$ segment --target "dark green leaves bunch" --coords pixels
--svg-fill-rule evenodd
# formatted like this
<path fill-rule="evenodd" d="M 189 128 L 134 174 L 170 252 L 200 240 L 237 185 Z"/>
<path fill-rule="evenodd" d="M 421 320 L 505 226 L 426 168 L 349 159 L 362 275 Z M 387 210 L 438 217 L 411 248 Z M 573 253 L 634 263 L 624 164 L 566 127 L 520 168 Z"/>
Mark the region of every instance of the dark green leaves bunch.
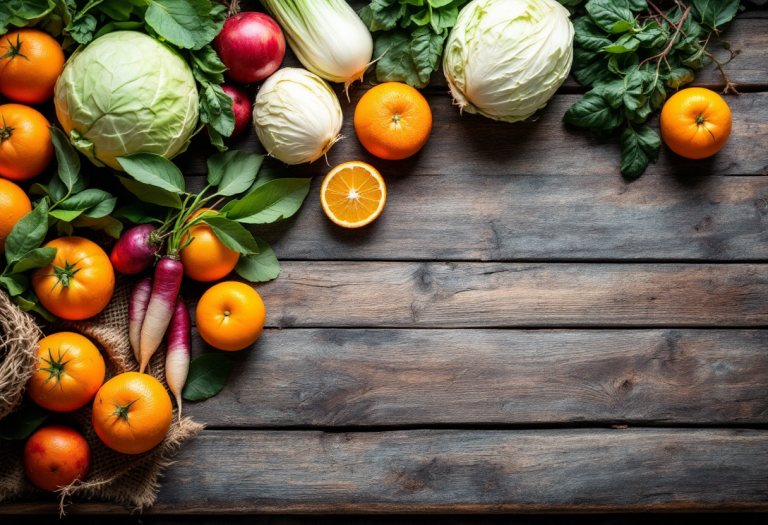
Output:
<path fill-rule="evenodd" d="M 55 149 L 59 169 L 47 184 L 34 183 L 30 190 L 31 195 L 39 197 L 33 202 L 34 209 L 19 221 L 8 236 L 5 247 L 5 265 L 0 276 L 0 285 L 23 310 L 37 312 L 50 321 L 54 317 L 42 307 L 29 287 L 29 273 L 52 262 L 56 254 L 56 248 L 40 248 L 50 228 L 54 228 L 58 236 L 71 235 L 77 226 L 102 231 L 118 239 L 122 230 L 122 223 L 110 215 L 114 210 L 117 199 L 104 190 L 89 187 L 89 180 L 81 175 L 79 157 L 62 131 L 49 127 Z"/>
<path fill-rule="evenodd" d="M 661 143 L 659 135 L 644 122 L 663 105 L 669 92 L 677 90 L 693 81 L 695 70 L 702 67 L 706 59 L 711 57 L 705 46 L 711 41 L 718 40 L 723 25 L 731 21 L 739 10 L 739 0 L 693 0 L 649 5 L 645 0 L 590 0 L 585 4 L 586 14 L 574 20 L 575 35 L 572 73 L 577 81 L 593 88 L 566 112 L 563 120 L 570 124 L 603 132 L 621 132 L 622 161 L 621 172 L 627 177 L 638 177 L 659 154 Z M 560 1 L 573 8 L 577 1 Z"/>
<path fill-rule="evenodd" d="M 212 141 L 222 152 L 226 149 L 221 136 L 230 136 L 234 128 L 234 115 L 231 98 L 221 89 L 225 68 L 210 44 L 221 29 L 226 18 L 226 8 L 221 4 L 206 0 L 0 0 L 0 35 L 16 27 L 33 25 L 56 36 L 64 35 L 63 47 L 67 49 L 79 44 L 86 45 L 96 38 L 113 31 L 132 30 L 145 32 L 177 51 L 185 58 L 200 86 L 200 119 L 206 126 Z"/>
<path fill-rule="evenodd" d="M 469 0 L 374 0 L 359 13 L 373 35 L 374 39 L 374 58 L 379 59 L 375 67 L 376 78 L 378 82 L 400 81 L 421 89 L 428 85 L 432 73 L 439 69 L 444 43 L 450 30 L 456 23 L 460 7 Z"/>
<path fill-rule="evenodd" d="M 186 191 L 184 176 L 172 162 L 159 155 L 142 153 L 120 158 L 125 174 L 117 174 L 124 186 L 142 201 L 119 209 L 115 215 L 136 224 L 158 223 L 158 234 L 166 238 L 166 252 L 176 254 L 191 240 L 184 234 L 190 227 L 205 222 L 225 246 L 242 254 L 235 270 L 242 277 L 253 282 L 264 282 L 276 278 L 281 270 L 274 252 L 265 241 L 254 236 L 245 226 L 270 224 L 290 217 L 298 211 L 308 193 L 311 179 L 279 178 L 275 170 L 261 170 L 263 156 L 237 151 L 214 154 L 208 161 L 207 185 L 199 194 Z M 203 207 L 213 210 L 192 219 L 193 215 Z"/>

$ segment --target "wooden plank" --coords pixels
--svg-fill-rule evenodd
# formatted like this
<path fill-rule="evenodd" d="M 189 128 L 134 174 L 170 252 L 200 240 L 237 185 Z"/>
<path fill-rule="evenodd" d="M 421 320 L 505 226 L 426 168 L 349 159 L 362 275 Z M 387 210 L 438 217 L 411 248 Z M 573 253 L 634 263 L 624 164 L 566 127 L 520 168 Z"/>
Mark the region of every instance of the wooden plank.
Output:
<path fill-rule="evenodd" d="M 328 163 L 332 166 L 351 160 L 363 160 L 377 167 L 386 178 L 420 175 L 453 175 L 476 181 L 480 175 L 512 176 L 533 175 L 590 176 L 599 175 L 620 180 L 620 148 L 617 139 L 605 140 L 595 134 L 567 126 L 562 121 L 562 117 L 569 107 L 579 99 L 580 95 L 555 95 L 536 122 L 511 124 L 491 120 L 481 116 L 465 114 L 461 116 L 449 97 L 442 95 L 427 95 L 433 114 L 433 132 L 430 140 L 420 153 L 403 161 L 384 161 L 369 154 L 356 139 L 353 123 L 354 107 L 369 86 L 358 86 L 351 94 L 351 102 L 342 101 L 345 116 L 342 134 L 346 138 L 337 143 L 328 153 Z M 768 161 L 765 156 L 765 145 L 768 141 L 768 93 L 748 93 L 741 96 L 730 96 L 727 100 L 733 115 L 733 132 L 726 147 L 712 158 L 697 161 L 682 159 L 663 146 L 659 161 L 650 167 L 645 175 L 692 176 L 700 179 L 715 175 L 768 175 Z M 204 174 L 207 170 L 205 160 L 214 150 L 201 134 L 186 153 L 177 157 L 177 163 L 186 175 Z M 264 153 L 253 129 L 230 142 L 233 148 Z M 325 162 L 318 161 L 312 164 L 292 167 L 287 173 L 298 176 L 325 175 L 329 169 Z"/>
<path fill-rule="evenodd" d="M 588 429 L 507 431 L 429 430 L 353 433 L 327 433 L 316 431 L 206 431 L 182 449 L 165 476 L 157 504 L 147 513 L 259 513 L 510 512 L 768 510 L 768 434 L 763 430 L 703 429 Z M 1 512 L 30 512 L 42 507 L 34 503 L 9 503 Z M 88 502 L 78 505 L 79 512 L 88 512 Z"/>
<path fill-rule="evenodd" d="M 225 389 L 209 401 L 185 404 L 185 412 L 213 427 L 369 426 L 590 424 L 597 425 L 768 424 L 768 331 L 722 330 L 542 331 L 462 330 L 268 330 L 251 349 L 234 355 L 239 362 Z M 211 350 L 198 337 L 193 340 L 194 354 Z"/>
<path fill-rule="evenodd" d="M 267 310 L 266 327 L 461 328 L 498 327 L 724 327 L 755 327 L 768 325 L 768 273 L 764 264 L 697 265 L 673 264 L 654 265 L 632 264 L 430 263 L 322 262 L 284 262 L 280 279 L 255 286 L 265 299 Z M 190 283 L 188 297 L 198 296 L 207 286 Z"/>
<path fill-rule="evenodd" d="M 280 258 L 322 260 L 438 260 L 469 261 L 556 260 L 761 260 L 768 259 L 768 177 L 698 177 L 676 178 L 649 173 L 631 184 L 619 177 L 602 174 L 574 177 L 565 175 L 539 176 L 476 175 L 406 176 L 387 173 L 388 203 L 380 219 L 364 230 L 349 230 L 337 227 L 326 218 L 318 199 L 322 178 L 316 177 L 304 206 L 294 219 L 252 230 L 271 244 Z M 197 191 L 203 189 L 204 177 L 188 177 L 187 186 Z"/>

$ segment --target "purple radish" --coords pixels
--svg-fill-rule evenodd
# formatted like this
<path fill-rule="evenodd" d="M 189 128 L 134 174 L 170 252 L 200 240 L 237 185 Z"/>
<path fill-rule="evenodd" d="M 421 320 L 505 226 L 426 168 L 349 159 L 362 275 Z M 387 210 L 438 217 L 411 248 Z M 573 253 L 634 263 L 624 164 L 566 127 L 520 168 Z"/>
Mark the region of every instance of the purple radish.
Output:
<path fill-rule="evenodd" d="M 190 364 L 191 338 L 191 321 L 188 308 L 183 298 L 179 295 L 176 306 L 168 328 L 166 361 L 165 366 L 166 381 L 177 402 L 179 420 L 181 420 L 182 404 L 181 394 L 187 378 Z"/>
<path fill-rule="evenodd" d="M 182 263 L 176 259 L 164 256 L 158 263 L 155 270 L 152 292 L 141 332 L 140 341 L 141 358 L 140 363 L 140 372 L 143 373 L 150 359 L 160 345 L 174 312 L 178 295 L 184 272 Z"/>
<path fill-rule="evenodd" d="M 152 290 L 152 279 L 148 277 L 138 281 L 134 287 L 131 295 L 129 321 L 129 340 L 137 361 L 139 363 L 141 359 L 140 346 L 140 340 L 141 332 Z"/>
<path fill-rule="evenodd" d="M 153 263 L 162 243 L 157 237 L 155 227 L 149 224 L 143 224 L 132 228 L 123 233 L 110 254 L 110 259 L 115 270 L 125 274 L 137 274 L 149 268 Z"/>

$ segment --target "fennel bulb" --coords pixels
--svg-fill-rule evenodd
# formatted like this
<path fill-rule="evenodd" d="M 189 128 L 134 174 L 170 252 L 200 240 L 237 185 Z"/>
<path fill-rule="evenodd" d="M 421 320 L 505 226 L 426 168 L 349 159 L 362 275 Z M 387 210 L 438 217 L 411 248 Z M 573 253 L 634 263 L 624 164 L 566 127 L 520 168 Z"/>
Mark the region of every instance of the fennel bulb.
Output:
<path fill-rule="evenodd" d="M 574 31 L 567 10 L 557 0 L 474 0 L 462 10 L 446 44 L 443 62 L 444 72 L 454 99 L 461 109 L 497 120 L 515 122 L 527 119 L 544 106 L 567 77 L 572 63 Z"/>
<path fill-rule="evenodd" d="M 314 161 L 323 156 L 341 138 L 339 134 L 343 121 L 342 112 L 338 98 L 327 83 L 316 75 L 300 68 L 282 68 L 267 79 L 261 87 L 254 102 L 253 119 L 258 138 L 269 155 L 291 165 Z"/>
<path fill-rule="evenodd" d="M 281 26 L 290 46 L 304 67 L 322 78 L 332 82 L 344 83 L 346 88 L 357 79 L 361 80 L 372 59 L 373 49 L 372 36 L 364 23 L 345 0 L 261 0 L 263 5 Z"/>

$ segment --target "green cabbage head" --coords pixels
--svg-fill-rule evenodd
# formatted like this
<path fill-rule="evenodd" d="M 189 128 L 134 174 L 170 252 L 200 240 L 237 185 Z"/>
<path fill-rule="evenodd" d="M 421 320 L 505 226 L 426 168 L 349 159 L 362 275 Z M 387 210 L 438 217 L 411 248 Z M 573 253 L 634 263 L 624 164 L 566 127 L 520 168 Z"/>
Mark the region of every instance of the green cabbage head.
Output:
<path fill-rule="evenodd" d="M 107 165 L 117 170 L 122 170 L 116 158 L 140 152 L 153 153 L 170 158 L 185 150 L 195 129 L 198 118 L 198 93 L 193 75 L 188 65 L 179 55 L 148 35 L 132 31 L 119 31 L 110 33 L 77 50 L 69 60 L 56 84 L 54 101 L 58 119 L 74 146 L 87 156 L 97 166 Z"/>
<path fill-rule="evenodd" d="M 463 9 L 446 43 L 443 64 L 445 74 L 454 99 L 461 109 L 470 113 L 477 113 L 493 119 L 514 122 L 525 120 L 542 108 L 568 76 L 572 61 L 574 31 L 567 10 L 556 0 L 474 0 Z"/>

